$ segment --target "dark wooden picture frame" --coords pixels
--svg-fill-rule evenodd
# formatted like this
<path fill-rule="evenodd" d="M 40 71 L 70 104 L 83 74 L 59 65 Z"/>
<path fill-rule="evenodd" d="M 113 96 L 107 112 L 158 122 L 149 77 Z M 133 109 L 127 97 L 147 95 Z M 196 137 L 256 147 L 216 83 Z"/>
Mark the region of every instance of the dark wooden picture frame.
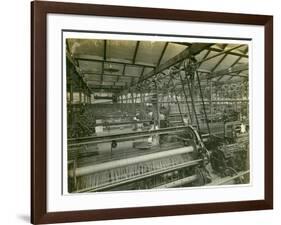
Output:
<path fill-rule="evenodd" d="M 225 212 L 269 209 L 273 208 L 273 16 L 209 12 L 164 9 L 128 7 L 84 4 L 35 1 L 31 3 L 31 116 L 31 222 L 34 224 L 99 220 L 145 217 L 165 216 Z M 264 108 L 265 112 L 265 137 L 264 135 L 265 144 L 264 148 L 265 154 L 264 163 L 265 167 L 264 200 L 259 200 L 215 203 L 177 205 L 125 208 L 104 209 L 77 211 L 53 212 L 47 212 L 47 183 L 46 179 L 47 167 L 46 159 L 47 149 L 47 97 L 46 93 L 47 87 L 47 23 L 46 19 L 49 13 L 81 15 L 109 16 L 129 18 L 138 18 L 168 20 L 208 22 L 217 23 L 260 25 L 265 27 L 265 44 L 265 59 L 264 63 L 265 67 L 265 104 Z"/>

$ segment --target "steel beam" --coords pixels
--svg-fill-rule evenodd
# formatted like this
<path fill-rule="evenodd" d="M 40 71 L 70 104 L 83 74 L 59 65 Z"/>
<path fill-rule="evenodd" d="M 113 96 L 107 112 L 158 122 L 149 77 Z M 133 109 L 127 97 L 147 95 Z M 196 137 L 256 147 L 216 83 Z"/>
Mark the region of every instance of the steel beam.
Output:
<path fill-rule="evenodd" d="M 136 63 L 134 64 L 128 61 L 129 62 L 120 61 L 110 60 L 106 60 L 106 63 L 110 63 L 126 65 L 137 66 L 144 66 L 150 68 L 154 68 L 157 66 L 155 65 L 144 64 Z M 73 57 L 77 60 L 86 61 L 99 62 L 101 63 L 105 61 L 103 59 L 99 59 L 89 58 L 91 56 L 78 54 Z"/>
<path fill-rule="evenodd" d="M 157 66 L 158 68 L 164 55 L 168 46 L 169 42 L 166 42 L 161 53 L 157 63 Z"/>
<path fill-rule="evenodd" d="M 132 64 L 135 64 L 136 58 L 138 51 L 140 43 L 140 41 L 137 41 L 134 53 L 133 57 Z"/>
<path fill-rule="evenodd" d="M 197 64 L 200 64 L 204 62 L 217 57 L 224 54 L 228 53 L 228 54 L 234 50 L 240 48 L 244 46 L 244 44 L 240 45 L 239 45 L 229 49 L 221 51 L 217 54 L 214 55 L 201 60 L 202 61 L 197 62 Z"/>
<path fill-rule="evenodd" d="M 229 52 L 229 55 L 240 56 L 244 58 L 248 58 L 248 54 L 247 56 L 246 53 L 245 53 Z M 213 47 L 209 47 L 208 50 L 216 52 L 221 52 L 225 50 L 222 49 L 218 49 Z M 174 43 L 182 45 L 189 46 L 191 45 L 191 43 L 179 42 L 172 42 Z"/>
<path fill-rule="evenodd" d="M 203 56 L 201 60 L 202 60 L 206 59 L 211 52 L 211 50 L 209 49 L 204 56 Z M 199 69 L 201 65 L 203 62 L 200 62 L 198 65 L 198 69 Z M 208 70 L 207 72 L 209 72 Z"/>
<path fill-rule="evenodd" d="M 248 58 L 248 55 L 240 53 L 234 52 L 230 52 L 227 54 L 237 56 L 245 58 Z M 223 50 L 218 49 L 214 48 L 208 48 L 212 51 L 217 52 L 222 52 Z"/>
<path fill-rule="evenodd" d="M 213 73 L 208 76 L 208 79 L 211 79 L 216 77 L 220 77 L 220 76 L 232 74 L 247 70 L 249 69 L 248 64 L 241 64 L 239 65 L 218 71 Z M 242 77 L 246 77 L 248 76 L 244 76 Z"/>
<path fill-rule="evenodd" d="M 98 100 L 101 99 L 110 100 L 114 99 L 112 97 L 108 96 L 101 96 L 95 95 L 94 98 Z"/>
<path fill-rule="evenodd" d="M 118 74 L 117 81 L 115 82 L 119 82 L 121 76 L 123 77 L 127 77 L 125 75 L 126 66 L 124 63 L 122 73 L 123 74 L 119 75 Z M 128 77 L 129 77 L 129 76 L 128 75 Z"/>
<path fill-rule="evenodd" d="M 88 75 L 83 76 L 87 78 L 85 79 L 87 82 L 90 81 L 100 81 L 100 79 L 96 80 L 93 78 L 100 77 L 101 77 L 101 74 L 91 73 L 84 73 Z M 131 78 L 139 78 L 139 76 L 127 75 L 111 74 L 106 73 L 102 75 L 104 75 L 104 76 L 117 78 L 118 80 L 118 77 Z M 119 82 L 117 79 L 116 82 Z M 119 79 L 120 81 L 120 78 Z"/>
<path fill-rule="evenodd" d="M 211 70 L 211 73 L 213 73 L 216 69 L 223 61 L 227 56 L 227 54 L 225 54 L 217 63 Z"/>
<path fill-rule="evenodd" d="M 235 65 L 244 57 L 240 56 L 231 64 L 230 68 L 231 67 L 237 66 Z M 243 53 L 245 53 L 246 54 L 248 50 L 248 49 L 247 47 Z M 218 82 L 221 78 L 222 79 L 223 76 L 222 76 L 218 79 L 217 80 Z"/>
<path fill-rule="evenodd" d="M 149 73 L 142 77 L 144 78 L 140 79 L 138 83 L 139 83 L 152 77 L 157 74 L 174 65 L 189 57 L 189 56 L 198 54 L 198 53 L 212 45 L 212 44 L 195 43 L 191 45 L 191 46 L 184 50 L 180 53 L 172 58 L 168 60 L 164 63 L 160 65 L 153 70 Z"/>

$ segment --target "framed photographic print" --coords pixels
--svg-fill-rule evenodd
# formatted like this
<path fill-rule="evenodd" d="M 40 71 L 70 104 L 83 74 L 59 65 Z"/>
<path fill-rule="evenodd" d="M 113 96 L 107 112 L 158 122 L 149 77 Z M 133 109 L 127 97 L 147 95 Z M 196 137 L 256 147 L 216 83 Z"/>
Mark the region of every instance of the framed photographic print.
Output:
<path fill-rule="evenodd" d="M 32 140 L 31 159 L 31 219 L 33 224 L 145 217 L 268 209 L 273 209 L 273 16 L 177 10 L 36 1 L 31 3 L 32 10 L 31 59 Z"/>

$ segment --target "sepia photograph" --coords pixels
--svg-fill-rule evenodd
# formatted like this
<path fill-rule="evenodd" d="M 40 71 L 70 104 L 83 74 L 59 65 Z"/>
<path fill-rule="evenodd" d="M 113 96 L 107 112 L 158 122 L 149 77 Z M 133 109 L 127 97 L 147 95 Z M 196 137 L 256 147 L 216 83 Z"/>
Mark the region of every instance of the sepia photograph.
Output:
<path fill-rule="evenodd" d="M 273 16 L 256 14 L 193 10 L 73 3 L 34 1 L 31 5 L 31 144 L 31 219 L 33 224 L 108 220 L 231 212 L 273 209 Z"/>
<path fill-rule="evenodd" d="M 242 40 L 210 40 L 162 37 L 158 40 L 141 38 L 121 39 L 122 35 L 118 38 L 65 38 L 64 51 L 66 75 L 64 101 L 66 110 L 67 144 L 67 193 L 80 193 L 126 191 L 140 191 L 152 189 L 189 188 L 203 188 L 234 185 L 250 185 L 251 169 L 249 128 L 249 42 Z"/>

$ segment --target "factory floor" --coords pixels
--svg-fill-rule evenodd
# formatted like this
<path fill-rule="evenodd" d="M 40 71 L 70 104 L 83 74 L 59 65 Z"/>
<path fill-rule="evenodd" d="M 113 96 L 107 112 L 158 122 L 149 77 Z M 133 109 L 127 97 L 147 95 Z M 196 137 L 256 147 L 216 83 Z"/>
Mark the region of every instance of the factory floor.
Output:
<path fill-rule="evenodd" d="M 79 167 L 96 164 L 102 163 L 104 162 L 116 160 L 124 158 L 128 158 L 160 151 L 167 149 L 167 147 L 158 145 L 157 147 L 153 147 L 149 149 L 137 149 L 133 147 L 134 142 L 140 142 L 142 141 L 147 142 L 149 138 L 140 138 L 142 139 L 132 140 L 128 141 L 118 142 L 116 147 L 112 148 L 110 143 L 102 143 L 95 145 L 89 145 L 86 150 L 89 154 L 86 154 L 85 157 L 79 157 L 77 162 L 77 166 Z M 118 134 L 135 132 L 133 125 L 117 126 L 109 128 L 96 129 L 99 131 L 95 134 L 98 136 L 102 136 L 112 134 Z M 210 124 L 210 126 L 212 133 L 221 133 L 223 128 L 223 123 L 217 123 Z M 200 126 L 203 131 L 207 130 L 207 126 Z M 91 152 L 94 154 L 90 154 Z"/>

